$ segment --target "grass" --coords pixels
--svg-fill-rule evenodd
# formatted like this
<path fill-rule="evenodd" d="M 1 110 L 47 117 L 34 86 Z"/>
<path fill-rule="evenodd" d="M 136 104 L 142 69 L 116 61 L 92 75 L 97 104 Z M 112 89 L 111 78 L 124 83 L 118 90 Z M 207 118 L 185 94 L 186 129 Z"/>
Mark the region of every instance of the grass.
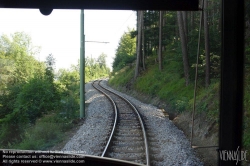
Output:
<path fill-rule="evenodd" d="M 183 68 L 180 56 L 176 56 L 176 52 L 172 51 L 165 52 L 163 70 L 160 72 L 158 68 L 158 64 L 153 62 L 157 56 L 152 56 L 147 58 L 147 70 L 142 72 L 140 76 L 134 81 L 133 79 L 134 73 L 134 68 L 128 67 L 128 66 L 117 72 L 112 74 L 108 83 L 115 87 L 127 85 L 131 80 L 134 89 L 139 92 L 159 98 L 169 104 L 173 112 L 179 113 L 185 111 L 191 111 L 193 107 L 194 87 L 194 81 L 190 81 L 191 83 L 187 86 L 185 86 L 185 80 L 183 77 Z M 203 82 L 199 80 L 198 82 L 196 106 L 198 112 L 206 111 L 209 118 L 218 121 L 219 93 L 219 80 L 214 79 L 208 88 L 203 87 Z"/>
<path fill-rule="evenodd" d="M 158 97 L 162 100 L 167 101 L 165 102 L 169 103 L 173 110 L 182 111 L 185 109 L 184 105 L 186 105 L 188 100 L 192 98 L 192 85 L 185 87 L 185 80 L 180 78 L 179 74 L 178 74 L 174 72 L 168 72 L 168 70 L 164 70 L 160 73 L 159 74 L 158 66 L 154 65 L 152 65 L 146 73 L 137 79 L 134 86 L 137 91 L 154 96 Z"/>
<path fill-rule="evenodd" d="M 135 80 L 133 80 L 134 72 L 134 68 L 127 67 L 112 75 L 109 81 L 110 85 L 117 87 L 126 85 L 132 80 L 131 84 L 133 89 L 139 92 L 149 95 L 153 97 L 158 97 L 169 105 L 171 110 L 176 113 L 180 113 L 184 111 L 192 111 L 193 107 L 194 95 L 194 81 L 190 81 L 191 83 L 187 86 L 185 86 L 185 81 L 183 77 L 183 69 L 180 57 L 176 56 L 177 53 L 173 52 L 166 52 L 164 56 L 164 67 L 161 73 L 159 70 L 157 62 L 155 63 L 156 56 L 148 57 L 146 62 L 147 66 L 146 71 L 143 71 L 139 77 Z M 198 77 L 198 82 L 196 100 L 196 113 L 205 113 L 207 119 L 213 120 L 219 123 L 219 99 L 220 79 L 212 79 L 210 86 L 206 88 L 204 85 L 204 79 Z M 245 83 L 244 106 L 245 111 L 244 113 L 243 144 L 245 149 L 249 151 L 250 149 L 250 81 L 250 67 L 248 67 L 245 72 Z M 248 159 L 250 159 L 250 155 L 248 153 Z"/>
<path fill-rule="evenodd" d="M 15 149 L 30 150 L 46 150 L 51 147 L 52 147 L 63 140 L 65 131 L 69 130 L 73 127 L 72 123 L 69 122 L 72 120 L 66 120 L 61 117 L 59 117 L 57 113 L 54 113 L 47 115 L 37 120 L 35 125 L 28 128 L 27 128 L 22 136 L 22 138 L 21 142 L 15 144 L 9 145 L 9 148 Z"/>
<path fill-rule="evenodd" d="M 113 85 L 115 87 L 121 86 L 125 86 L 132 78 L 133 80 L 134 68 L 129 68 L 131 67 L 127 66 L 125 67 L 119 71 L 114 73 L 111 76 L 109 80 L 109 83 Z"/>
<path fill-rule="evenodd" d="M 26 149 L 31 150 L 45 150 L 50 147 L 59 142 L 62 140 L 62 136 L 63 134 L 61 128 L 62 125 L 60 125 L 53 123 L 42 123 L 40 122 L 35 125 L 35 126 L 30 128 L 26 130 L 23 140 L 19 144 L 15 145 L 16 150 L 17 149 L 21 149 L 26 150 Z"/>

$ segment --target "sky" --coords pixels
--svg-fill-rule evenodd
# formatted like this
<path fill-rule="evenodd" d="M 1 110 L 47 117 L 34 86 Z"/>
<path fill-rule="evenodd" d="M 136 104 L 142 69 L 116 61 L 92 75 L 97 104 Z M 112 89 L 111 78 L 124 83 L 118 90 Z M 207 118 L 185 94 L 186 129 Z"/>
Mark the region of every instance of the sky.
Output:
<path fill-rule="evenodd" d="M 53 10 L 49 16 L 42 15 L 38 9 L 0 9 L 0 35 L 5 34 L 9 35 L 18 32 L 25 32 L 31 36 L 34 46 L 41 46 L 41 53 L 35 56 L 39 61 L 44 61 L 49 54 L 53 54 L 56 60 L 56 69 L 63 68 L 69 68 L 73 64 L 75 65 L 80 57 L 80 10 Z M 102 53 L 106 54 L 108 66 L 111 67 L 113 59 L 115 55 L 115 51 L 118 45 L 121 35 L 130 28 L 135 28 L 136 24 L 136 16 L 134 11 L 100 10 L 84 10 L 84 21 L 85 41 L 93 41 L 110 42 L 106 44 L 102 43 L 86 42 L 85 45 L 85 56 L 88 57 L 97 58 Z"/>

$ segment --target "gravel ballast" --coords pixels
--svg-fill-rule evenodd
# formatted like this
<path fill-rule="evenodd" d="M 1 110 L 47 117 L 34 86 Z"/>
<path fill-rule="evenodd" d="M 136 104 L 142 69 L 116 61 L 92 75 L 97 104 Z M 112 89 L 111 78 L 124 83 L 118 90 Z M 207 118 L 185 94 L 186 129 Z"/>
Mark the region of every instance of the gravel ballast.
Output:
<path fill-rule="evenodd" d="M 148 134 L 148 138 L 150 149 L 151 155 L 151 164 L 157 166 L 184 165 L 191 166 L 200 165 L 204 164 L 196 157 L 194 152 L 192 148 L 190 147 L 190 143 L 182 131 L 177 128 L 172 122 L 172 121 L 165 117 L 161 110 L 152 105 L 143 103 L 139 101 L 134 98 L 122 93 L 115 90 L 107 86 L 107 80 L 101 82 L 101 85 L 110 90 L 113 91 L 126 98 L 130 101 L 136 106 L 144 120 Z M 104 147 L 105 142 L 108 138 L 108 132 L 111 128 L 111 123 L 113 115 L 112 105 L 106 97 L 92 87 L 93 86 L 89 83 L 85 85 L 86 91 L 86 102 L 90 103 L 86 111 L 87 115 L 84 123 L 78 131 L 76 135 L 68 142 L 62 150 L 67 151 L 80 151 L 84 154 L 100 156 Z"/>
<path fill-rule="evenodd" d="M 87 83 L 89 84 L 85 84 L 85 92 L 86 102 L 84 103 L 89 103 L 89 107 L 85 110 L 86 114 L 86 118 L 83 125 L 80 128 L 77 132 L 64 147 L 61 151 L 73 151 L 78 152 L 82 154 L 101 156 L 101 154 L 107 141 L 108 137 L 109 130 L 111 129 L 111 124 L 113 120 L 112 117 L 113 115 L 112 106 L 108 99 L 102 94 L 92 87 L 91 83 Z"/>

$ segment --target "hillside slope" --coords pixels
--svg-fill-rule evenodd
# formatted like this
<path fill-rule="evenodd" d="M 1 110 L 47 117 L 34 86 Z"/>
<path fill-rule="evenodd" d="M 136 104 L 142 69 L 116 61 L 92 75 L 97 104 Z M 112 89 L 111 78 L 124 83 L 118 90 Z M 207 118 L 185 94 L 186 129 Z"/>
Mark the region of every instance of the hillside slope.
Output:
<path fill-rule="evenodd" d="M 147 70 L 141 72 L 141 75 L 134 81 L 134 68 L 132 64 L 112 74 L 109 80 L 109 85 L 118 90 L 133 96 L 142 101 L 147 103 L 151 103 L 161 109 L 163 109 L 169 114 L 169 118 L 174 122 L 177 127 L 184 131 L 185 134 L 190 140 L 192 121 L 191 113 L 192 115 L 194 83 L 192 83 L 186 87 L 184 78 L 179 74 L 180 72 L 181 66 L 175 67 L 179 64 L 174 61 L 170 61 L 166 60 L 164 65 L 169 67 L 168 68 L 164 68 L 162 72 L 159 72 L 158 65 L 154 60 L 155 57 L 151 57 L 147 59 L 148 64 Z M 194 124 L 194 132 L 193 145 L 198 146 L 211 146 L 218 145 L 218 125 L 219 91 L 219 79 L 214 79 L 208 88 L 203 87 L 201 82 L 198 83 L 197 99 L 196 104 L 196 112 Z M 216 148 L 208 148 L 196 150 L 206 165 L 216 165 L 217 159 L 217 155 Z"/>

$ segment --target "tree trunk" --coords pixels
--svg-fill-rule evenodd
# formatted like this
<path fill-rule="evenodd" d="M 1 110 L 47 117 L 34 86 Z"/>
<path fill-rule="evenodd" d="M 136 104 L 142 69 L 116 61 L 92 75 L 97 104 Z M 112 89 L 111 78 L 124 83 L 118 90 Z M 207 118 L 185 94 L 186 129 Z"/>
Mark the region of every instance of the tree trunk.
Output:
<path fill-rule="evenodd" d="M 165 15 L 165 17 L 163 17 L 163 22 L 162 24 L 163 28 L 165 26 L 167 21 L 167 16 L 166 18 L 167 11 L 162 11 L 163 16 Z"/>
<path fill-rule="evenodd" d="M 159 70 L 162 71 L 162 29 L 163 15 L 161 10 L 159 14 L 160 15 L 159 20 L 159 39 L 158 54 L 159 66 Z"/>
<path fill-rule="evenodd" d="M 139 59 L 139 67 L 140 69 L 143 65 L 141 64 L 143 64 L 142 53 L 142 41 L 140 45 L 138 45 L 140 51 L 139 56 L 140 56 Z M 142 38 L 142 24 L 141 15 L 138 17 L 140 17 L 140 20 L 137 21 L 140 22 L 140 27 L 139 26 L 138 29 L 140 28 L 141 31 L 141 40 Z M 139 14 L 142 14 L 142 11 L 138 11 L 141 13 Z"/>
<path fill-rule="evenodd" d="M 162 11 L 163 17 L 162 25 L 163 31 L 162 29 L 163 33 L 162 36 L 163 36 L 162 40 L 166 40 L 167 38 L 165 32 L 166 34 L 166 30 L 164 28 L 166 24 L 167 20 L 166 13 L 167 15 L 167 11 Z M 165 51 L 165 46 L 163 43 L 162 47 L 162 51 Z"/>
<path fill-rule="evenodd" d="M 192 10 L 190 13 L 190 31 L 193 31 L 194 25 L 194 12 Z M 191 33 L 191 35 L 192 35 L 192 34 Z"/>
<path fill-rule="evenodd" d="M 145 44 L 144 31 L 145 27 L 144 26 L 144 18 L 143 14 L 144 16 L 144 11 L 142 11 L 142 18 L 141 22 L 142 26 L 141 24 L 142 32 L 142 60 L 143 70 L 145 70 Z"/>
<path fill-rule="evenodd" d="M 211 2 L 212 9 L 211 10 L 211 14 L 212 18 L 211 23 L 210 25 L 212 25 L 212 27 L 216 27 L 214 26 L 215 24 L 215 8 L 214 1 Z M 211 26 L 210 26 L 210 27 L 211 27 Z"/>
<path fill-rule="evenodd" d="M 204 29 L 205 43 L 205 47 L 206 63 L 205 80 L 206 87 L 208 87 L 210 83 L 210 52 L 209 37 L 209 33 L 208 16 L 208 10 L 207 12 L 208 4 L 208 0 L 204 0 Z"/>
<path fill-rule="evenodd" d="M 222 20 L 220 10 L 222 6 L 222 4 L 219 0 L 218 5 L 219 7 L 217 9 L 217 15 L 221 16 L 219 18 L 218 24 L 220 25 L 217 26 L 218 28 L 219 33 L 220 32 L 222 28 Z"/>
<path fill-rule="evenodd" d="M 179 37 L 178 26 L 178 15 L 176 13 L 176 24 L 175 31 L 176 39 L 177 41 Z"/>
<path fill-rule="evenodd" d="M 136 20 L 137 18 L 136 23 L 136 28 L 137 32 L 136 41 L 136 50 L 138 47 L 138 30 L 139 16 L 139 11 L 137 11 L 136 14 L 137 17 Z"/>
<path fill-rule="evenodd" d="M 137 32 L 138 30 L 137 39 L 138 42 L 137 47 L 137 56 L 136 63 L 135 74 L 134 78 L 136 79 L 138 77 L 139 73 L 140 62 L 141 54 L 140 56 L 141 52 L 141 18 L 142 14 L 140 13 L 143 11 L 138 11 L 138 15 L 136 16 L 138 16 L 137 23 L 138 27 Z"/>
<path fill-rule="evenodd" d="M 187 20 L 187 12 L 186 11 L 182 11 L 183 25 L 186 39 L 186 42 L 188 42 L 188 33 Z"/>
<path fill-rule="evenodd" d="M 149 56 L 149 40 L 147 43 L 147 56 Z"/>
<path fill-rule="evenodd" d="M 188 58 L 187 45 L 184 29 L 183 21 L 182 17 L 182 13 L 179 11 L 177 11 L 177 15 L 179 28 L 180 40 L 181 38 L 182 51 L 183 61 L 184 71 L 186 86 L 189 84 L 189 65 Z"/>

